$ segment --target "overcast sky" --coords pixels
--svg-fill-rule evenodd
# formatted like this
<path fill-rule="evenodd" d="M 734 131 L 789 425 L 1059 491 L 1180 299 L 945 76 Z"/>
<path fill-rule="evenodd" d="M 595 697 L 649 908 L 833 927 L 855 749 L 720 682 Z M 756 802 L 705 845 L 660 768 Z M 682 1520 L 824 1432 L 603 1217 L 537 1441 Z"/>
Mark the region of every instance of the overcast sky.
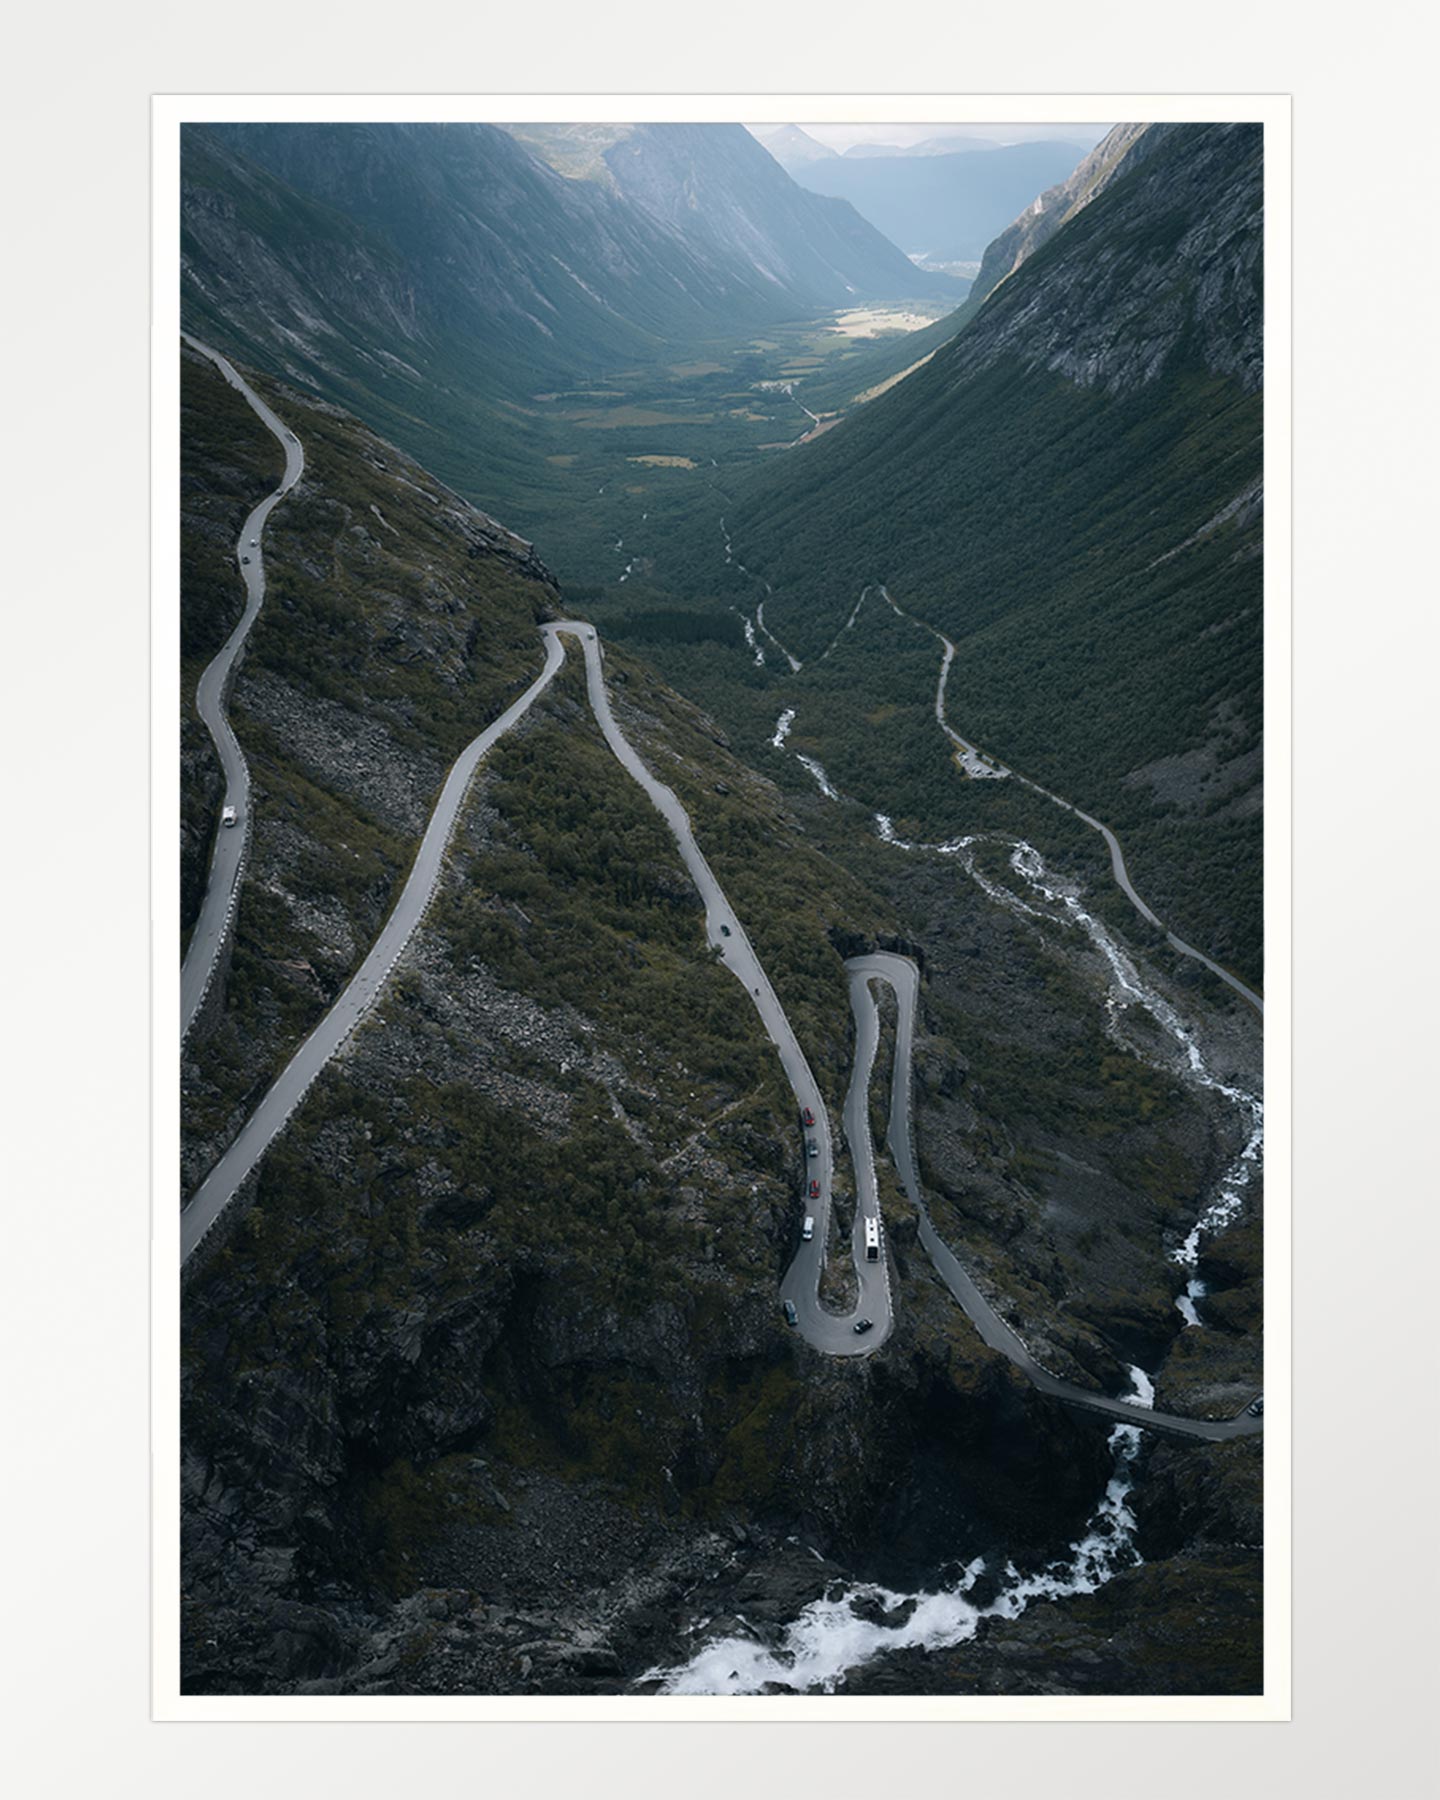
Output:
<path fill-rule="evenodd" d="M 1006 144 L 1043 139 L 1063 139 L 1091 148 L 1112 128 L 1109 124 L 1066 124 L 956 123 L 910 124 L 810 124 L 800 127 L 811 137 L 833 149 L 842 152 L 854 144 L 864 142 L 907 146 L 938 137 L 976 137 Z M 750 126 L 750 130 L 760 136 L 776 129 L 775 125 Z"/>

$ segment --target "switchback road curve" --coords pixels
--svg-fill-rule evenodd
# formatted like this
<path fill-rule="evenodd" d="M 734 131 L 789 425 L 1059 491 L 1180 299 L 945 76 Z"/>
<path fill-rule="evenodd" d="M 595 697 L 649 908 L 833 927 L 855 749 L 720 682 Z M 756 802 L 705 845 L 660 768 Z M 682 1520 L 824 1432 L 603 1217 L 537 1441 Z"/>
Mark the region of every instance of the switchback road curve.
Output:
<path fill-rule="evenodd" d="M 887 1141 L 905 1190 L 920 1211 L 920 1239 L 942 1279 L 985 1341 L 1023 1371 L 1037 1388 L 1065 1402 L 1117 1420 L 1216 1441 L 1260 1430 L 1260 1421 L 1246 1416 L 1216 1423 L 1155 1413 L 1062 1381 L 1045 1370 L 981 1294 L 930 1222 L 914 1156 L 909 1118 L 917 969 L 907 958 L 880 953 L 847 962 L 857 1045 L 842 1116 L 857 1188 L 850 1250 L 859 1293 L 856 1308 L 843 1316 L 822 1305 L 818 1289 L 830 1240 L 834 1155 L 828 1116 L 817 1082 L 758 955 L 695 839 L 688 815 L 676 794 L 656 778 L 616 724 L 604 680 L 603 651 L 593 626 L 567 619 L 541 626 L 546 655 L 541 671 L 521 696 L 467 746 L 450 769 L 395 907 L 361 965 L 182 1210 L 180 1256 L 183 1268 L 244 1184 L 314 1083 L 373 1005 L 431 902 L 458 815 L 480 762 L 547 690 L 564 661 L 566 635 L 582 646 L 589 703 L 610 750 L 659 811 L 703 900 L 707 943 L 746 990 L 779 1056 L 800 1116 L 813 1117 L 804 1134 L 816 1150 L 804 1163 L 806 1188 L 814 1180 L 820 1192 L 804 1206 L 816 1223 L 782 1277 L 780 1293 L 802 1338 L 827 1355 L 869 1355 L 890 1335 L 894 1322 L 888 1251 L 882 1239 L 878 1261 L 866 1260 L 865 1222 L 882 1225 L 867 1101 L 880 1029 L 870 982 L 878 977 L 890 983 L 899 1007 Z M 202 689 L 224 660 L 209 694 L 215 705 L 205 716 L 223 756 L 227 740 L 248 797 L 248 774 L 223 712 L 224 681 L 264 596 L 257 557 L 245 616 L 202 680 Z M 207 350 L 286 445 L 286 480 L 247 520 L 241 544 L 259 536 L 264 519 L 304 468 L 300 445 L 224 361 Z M 235 858 L 220 928 L 222 939 L 244 858 Z M 220 887 L 213 864 L 207 908 Z"/>
<path fill-rule="evenodd" d="M 183 332 L 183 342 L 211 361 L 281 443 L 286 459 L 281 485 L 254 508 L 244 522 L 236 549 L 236 564 L 245 586 L 247 601 L 238 624 L 200 677 L 195 706 L 215 745 L 225 779 L 224 806 L 235 808 L 236 827 L 217 826 L 204 899 L 182 964 L 180 1041 L 186 1038 L 216 971 L 232 921 L 250 835 L 250 785 L 247 762 L 228 720 L 225 701 L 233 669 L 265 597 L 262 533 L 271 511 L 298 480 L 304 468 L 303 450 L 298 440 L 223 356 Z"/>
<path fill-rule="evenodd" d="M 869 1141 L 868 1092 L 879 1036 L 879 1022 L 871 982 L 884 980 L 895 994 L 898 1012 L 886 1141 L 905 1192 L 920 1213 L 919 1238 L 938 1274 L 986 1343 L 1022 1371 L 1035 1387 L 1067 1404 L 1129 1424 L 1191 1438 L 1219 1441 L 1260 1432 L 1263 1420 L 1244 1412 L 1230 1420 L 1208 1421 L 1159 1412 L 1109 1397 L 1058 1378 L 1042 1367 L 1016 1333 L 1001 1319 L 933 1227 L 919 1177 L 913 1144 L 911 1102 L 914 1025 L 919 979 L 915 962 L 896 954 L 880 953 L 850 958 L 846 963 L 857 1030 L 857 1041 L 845 1117 L 858 1175 L 862 1163 L 857 1140 Z M 866 1156 L 866 1181 L 874 1185 L 873 1160 Z"/>
<path fill-rule="evenodd" d="M 328 1064 L 372 1005 L 429 905 L 459 811 L 481 759 L 524 716 L 549 685 L 564 661 L 563 635 L 578 639 L 585 657 L 588 698 L 606 743 L 664 818 L 704 904 L 707 942 L 746 990 L 779 1054 L 800 1115 L 807 1108 L 816 1122 L 805 1133 L 816 1145 L 816 1156 L 806 1159 L 806 1181 L 817 1180 L 821 1193 L 809 1206 L 816 1219 L 815 1239 L 804 1244 L 784 1278 L 782 1296 L 796 1306 L 798 1331 L 817 1349 L 836 1355 L 869 1354 L 891 1333 L 892 1317 L 887 1267 L 863 1260 L 863 1219 L 857 1210 L 853 1245 L 860 1293 L 857 1311 L 843 1318 L 827 1311 L 819 1303 L 818 1284 L 829 1234 L 833 1155 L 829 1123 L 818 1085 L 755 950 L 695 840 L 688 816 L 675 793 L 657 780 L 616 725 L 604 681 L 602 652 L 595 629 L 580 621 L 559 621 L 542 626 L 546 655 L 541 674 L 504 714 L 473 740 L 451 768 L 398 901 L 370 952 L 326 1015 L 308 1037 L 181 1212 L 181 1264 L 189 1260 Z M 861 1336 L 852 1327 L 861 1316 L 871 1319 L 871 1329 Z M 878 1222 L 878 1205 L 871 1180 L 870 1205 Z"/>

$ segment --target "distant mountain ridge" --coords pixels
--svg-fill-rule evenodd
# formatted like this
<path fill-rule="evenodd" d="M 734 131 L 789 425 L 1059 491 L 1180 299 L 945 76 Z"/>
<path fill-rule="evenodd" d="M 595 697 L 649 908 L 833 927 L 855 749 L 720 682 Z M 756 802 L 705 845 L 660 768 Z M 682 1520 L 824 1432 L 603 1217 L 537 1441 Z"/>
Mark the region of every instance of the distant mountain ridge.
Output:
<path fill-rule="evenodd" d="M 852 159 L 912 157 L 922 157 L 990 151 L 1004 147 L 999 139 L 959 136 L 947 136 L 926 139 L 912 145 L 881 144 L 861 142 L 849 146 L 842 155 Z"/>
<path fill-rule="evenodd" d="M 912 152 L 853 154 L 795 164 L 790 171 L 798 183 L 818 193 L 845 200 L 909 255 L 922 255 L 934 262 L 979 261 L 992 239 L 1044 190 L 1068 178 L 1084 153 L 1073 143 L 1041 140 L 991 148 L 960 148 L 958 141 L 938 140 L 945 148 L 922 145 Z"/>
<path fill-rule="evenodd" d="M 1172 127 L 1140 124 L 1119 124 L 1089 153 L 1068 178 L 1043 192 L 987 247 L 969 298 L 978 303 L 1065 223 L 1107 187 L 1125 166 L 1126 173 L 1161 142 Z"/>
<path fill-rule="evenodd" d="M 839 154 L 811 136 L 797 125 L 789 124 L 772 130 L 761 130 L 754 133 L 757 139 L 770 154 L 786 168 L 812 161 L 823 161 Z"/>
<path fill-rule="evenodd" d="M 801 190 L 742 128 L 578 127 L 550 141 L 550 158 L 571 163 L 566 175 L 509 132 L 485 124 L 233 124 L 187 127 L 182 135 L 181 294 L 184 328 L 246 362 L 316 391 L 358 415 L 465 491 L 518 519 L 536 520 L 554 500 L 552 421 L 535 400 L 614 371 L 661 370 L 705 344 L 763 334 L 775 325 L 889 297 L 956 296 L 955 286 L 914 266 L 849 207 Z"/>
<path fill-rule="evenodd" d="M 843 199 L 816 193 L 793 180 L 743 126 L 719 124 L 637 124 L 610 126 L 579 125 L 515 126 L 505 128 L 556 170 L 578 180 L 605 186 L 682 240 L 693 253 L 722 267 L 737 265 L 757 272 L 776 294 L 803 308 L 841 308 L 861 300 L 959 296 L 945 277 L 915 268 L 901 249 Z M 824 161 L 831 154 L 815 144 Z"/>

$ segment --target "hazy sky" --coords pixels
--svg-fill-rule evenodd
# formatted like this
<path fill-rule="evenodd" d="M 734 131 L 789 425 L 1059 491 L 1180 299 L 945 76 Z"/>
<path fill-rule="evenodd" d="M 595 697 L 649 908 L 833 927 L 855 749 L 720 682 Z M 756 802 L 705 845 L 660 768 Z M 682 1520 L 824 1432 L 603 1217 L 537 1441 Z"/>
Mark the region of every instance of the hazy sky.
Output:
<path fill-rule="evenodd" d="M 1090 148 L 1112 128 L 1109 124 L 1066 124 L 956 123 L 922 124 L 909 122 L 892 124 L 813 124 L 800 127 L 811 137 L 833 149 L 843 151 L 855 143 L 868 142 L 905 146 L 937 137 L 976 137 L 1010 143 L 1041 139 L 1063 139 Z M 775 130 L 775 125 L 749 127 L 756 135 Z"/>

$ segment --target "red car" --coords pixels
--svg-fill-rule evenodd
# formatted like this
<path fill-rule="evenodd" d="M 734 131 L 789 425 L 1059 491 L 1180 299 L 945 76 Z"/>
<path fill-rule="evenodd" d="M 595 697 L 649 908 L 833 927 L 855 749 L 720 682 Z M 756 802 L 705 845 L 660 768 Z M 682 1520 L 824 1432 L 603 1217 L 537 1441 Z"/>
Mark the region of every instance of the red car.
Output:
<path fill-rule="evenodd" d="M 812 1110 L 806 1106 L 802 1113 L 802 1122 L 807 1127 L 812 1127 L 815 1123 L 815 1119 Z"/>
<path fill-rule="evenodd" d="M 818 1180 L 812 1180 L 809 1185 L 809 1198 L 816 1199 L 820 1198 L 820 1184 Z"/>

